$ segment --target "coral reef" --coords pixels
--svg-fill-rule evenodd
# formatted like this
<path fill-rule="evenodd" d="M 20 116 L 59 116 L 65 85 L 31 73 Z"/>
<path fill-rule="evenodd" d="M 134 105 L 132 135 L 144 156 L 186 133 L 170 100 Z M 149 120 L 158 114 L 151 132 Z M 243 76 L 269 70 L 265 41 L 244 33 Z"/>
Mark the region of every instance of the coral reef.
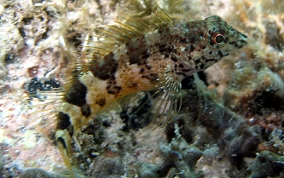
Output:
<path fill-rule="evenodd" d="M 90 169 L 89 176 L 98 177 L 105 177 L 120 178 L 124 173 L 124 171 L 122 163 L 118 158 L 107 158 L 100 156 L 96 158 L 95 157 L 94 161 L 90 167 Z"/>
<path fill-rule="evenodd" d="M 273 153 L 268 151 L 263 151 L 258 154 L 257 154 L 256 158 L 249 167 L 248 169 L 251 170 L 252 174 L 251 177 L 254 178 L 259 177 L 276 176 L 280 174 L 283 176 L 284 175 L 283 170 L 284 170 L 284 166 L 283 161 L 284 163 L 284 157 Z"/>
<path fill-rule="evenodd" d="M 237 116 L 231 113 L 221 106 L 213 103 L 208 97 L 204 103 L 203 108 L 205 108 L 198 116 L 200 121 L 202 125 L 206 127 L 206 128 L 213 138 L 217 139 L 221 149 L 224 149 L 226 155 L 230 161 L 232 165 L 236 166 L 236 167 L 240 168 L 244 157 L 252 155 L 256 152 L 258 144 L 261 142 L 260 131 L 258 127 L 253 128 L 246 125 L 244 120 L 241 116 Z M 189 95 L 192 103 L 194 96 Z"/>
<path fill-rule="evenodd" d="M 57 94 L 55 88 L 59 88 L 68 81 L 76 63 L 83 61 L 88 53 L 84 45 L 91 40 L 102 24 L 111 24 L 114 19 L 125 21 L 125 15 L 147 17 L 156 5 L 175 18 L 183 18 L 187 20 L 203 19 L 211 14 L 219 15 L 236 28 L 249 36 L 249 44 L 244 49 L 228 57 L 206 70 L 186 79 L 182 82 L 183 90 L 181 94 L 183 98 L 181 111 L 169 122 L 161 128 L 158 117 L 164 117 L 149 111 L 156 98 L 152 92 L 140 93 L 134 98 L 122 100 L 122 105 L 110 109 L 89 122 L 72 144 L 72 160 L 76 177 L 221 177 L 246 178 L 284 177 L 284 82 L 284 46 L 284 0 L 266 1 L 241 0 L 237 1 L 190 1 L 186 0 L 174 1 L 142 1 L 138 0 L 118 1 L 105 0 L 99 1 L 15 1 L 7 1 L 0 2 L 0 41 L 2 45 L 0 51 L 0 149 L 0 177 L 69 177 L 53 139 L 56 109 L 61 96 Z"/>
<path fill-rule="evenodd" d="M 22 172 L 19 176 L 21 178 L 40 178 L 38 177 L 43 178 L 65 178 L 68 176 L 63 176 L 57 175 L 50 173 L 46 172 L 45 170 L 34 168 L 29 168 L 31 169 L 27 169 Z"/>

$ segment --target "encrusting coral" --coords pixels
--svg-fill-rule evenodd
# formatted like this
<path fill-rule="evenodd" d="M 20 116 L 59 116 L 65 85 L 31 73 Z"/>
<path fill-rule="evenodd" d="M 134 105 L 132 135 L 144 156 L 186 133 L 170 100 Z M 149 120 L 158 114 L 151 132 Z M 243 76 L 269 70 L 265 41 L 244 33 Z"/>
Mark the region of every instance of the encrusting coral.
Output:
<path fill-rule="evenodd" d="M 1 177 L 69 177 L 53 139 L 55 120 L 53 116 L 59 102 L 51 103 L 49 98 L 61 99 L 58 94 L 50 95 L 49 90 L 60 87 L 69 80 L 70 76 L 75 74 L 67 68 L 83 61 L 90 53 L 86 43 L 97 40 L 93 37 L 101 28 L 101 24 L 111 24 L 114 19 L 125 22 L 125 14 L 135 17 L 148 17 L 157 6 L 174 18 L 189 20 L 201 20 L 213 14 L 219 15 L 231 25 L 248 36 L 249 41 L 247 46 L 204 71 L 182 81 L 182 110 L 162 128 L 156 121 L 161 116 L 149 111 L 156 99 L 155 93 L 141 93 L 132 99 L 126 98 L 122 105 L 95 117 L 82 129 L 82 133 L 72 145 L 73 153 L 72 158 L 75 177 L 227 177 L 249 177 L 253 178 L 264 177 L 284 177 L 284 146 L 283 142 L 284 112 L 284 58 L 283 54 L 284 28 L 283 0 L 267 1 L 242 0 L 238 1 L 157 1 L 140 0 L 118 1 L 52 1 L 5 1 L 0 4 L 0 42 L 2 46 L 0 50 L 0 91 L 2 96 L 0 100 L 0 109 Z"/>

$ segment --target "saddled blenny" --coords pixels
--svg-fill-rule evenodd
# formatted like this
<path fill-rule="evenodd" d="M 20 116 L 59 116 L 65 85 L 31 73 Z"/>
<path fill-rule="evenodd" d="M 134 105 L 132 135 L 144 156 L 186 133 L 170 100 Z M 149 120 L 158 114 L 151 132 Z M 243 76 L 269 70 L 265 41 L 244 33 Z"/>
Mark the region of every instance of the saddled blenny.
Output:
<path fill-rule="evenodd" d="M 142 91 L 161 90 L 166 98 L 164 105 L 171 105 L 167 108 L 178 111 L 180 106 L 176 106 L 173 98 L 178 94 L 181 88 L 180 81 L 196 72 L 201 71 L 213 65 L 231 52 L 243 47 L 247 44 L 247 36 L 241 33 L 230 26 L 218 16 L 211 16 L 203 20 L 186 22 L 183 21 L 179 22 L 174 21 L 164 12 L 158 10 L 148 21 L 138 20 L 132 23 L 119 23 L 109 31 L 105 31 L 110 41 L 118 41 L 118 46 L 110 50 L 107 44 L 103 44 L 98 48 L 94 47 L 92 50 L 98 50 L 103 49 L 105 45 L 104 55 L 99 59 L 91 59 L 88 63 L 76 68 L 76 75 L 74 75 L 71 82 L 64 87 L 62 102 L 57 115 L 56 141 L 72 177 L 73 176 L 70 158 L 71 154 L 71 136 L 78 134 L 83 126 L 95 115 L 99 113 L 121 98 L 134 93 Z M 169 111 L 165 109 L 161 110 L 165 112 Z"/>

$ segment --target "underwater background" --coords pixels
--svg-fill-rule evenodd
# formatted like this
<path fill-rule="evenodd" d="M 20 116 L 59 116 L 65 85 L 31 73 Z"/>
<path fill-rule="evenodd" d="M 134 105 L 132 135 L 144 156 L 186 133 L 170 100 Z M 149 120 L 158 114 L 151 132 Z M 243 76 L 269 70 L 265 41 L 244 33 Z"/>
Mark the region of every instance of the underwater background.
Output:
<path fill-rule="evenodd" d="M 201 20 L 211 15 L 217 15 L 223 18 L 227 23 L 248 36 L 248 45 L 223 59 L 219 62 L 206 70 L 186 79 L 182 82 L 183 92 L 182 108 L 178 115 L 163 127 L 159 127 L 152 115 L 147 112 L 152 102 L 143 105 L 144 101 L 154 100 L 149 92 L 140 93 L 136 96 L 98 116 L 82 129 L 82 133 L 73 146 L 74 151 L 72 156 L 76 177 L 176 177 L 235 178 L 250 177 L 254 178 L 277 177 L 284 177 L 284 59 L 284 0 L 209 0 L 205 1 L 195 0 L 127 0 L 123 1 L 105 0 L 72 1 L 64 0 L 0 0 L 0 96 L 0 163 L 1 177 L 69 177 L 58 149 L 53 140 L 54 130 L 56 123 L 55 114 L 60 97 L 54 92 L 67 82 L 71 74 L 67 66 L 73 63 L 80 63 L 84 56 L 84 43 L 103 25 L 111 24 L 115 20 L 123 22 L 129 18 L 148 17 L 157 6 L 173 18 L 182 18 L 186 20 Z"/>

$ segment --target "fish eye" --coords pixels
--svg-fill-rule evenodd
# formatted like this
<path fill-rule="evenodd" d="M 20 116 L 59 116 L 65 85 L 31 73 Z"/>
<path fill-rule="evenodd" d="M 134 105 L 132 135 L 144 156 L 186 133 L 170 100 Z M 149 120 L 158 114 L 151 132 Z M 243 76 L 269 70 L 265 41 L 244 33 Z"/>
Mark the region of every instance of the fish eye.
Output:
<path fill-rule="evenodd" d="M 218 28 L 212 27 L 214 28 L 209 29 L 206 34 L 206 37 L 207 41 L 206 39 L 207 44 L 214 48 L 220 49 L 221 48 L 225 45 L 228 40 L 228 39 L 225 34 L 225 30 Z"/>
<path fill-rule="evenodd" d="M 213 35 L 211 40 L 213 44 L 218 44 L 222 43 L 225 39 L 225 36 L 221 34 L 215 34 Z"/>

